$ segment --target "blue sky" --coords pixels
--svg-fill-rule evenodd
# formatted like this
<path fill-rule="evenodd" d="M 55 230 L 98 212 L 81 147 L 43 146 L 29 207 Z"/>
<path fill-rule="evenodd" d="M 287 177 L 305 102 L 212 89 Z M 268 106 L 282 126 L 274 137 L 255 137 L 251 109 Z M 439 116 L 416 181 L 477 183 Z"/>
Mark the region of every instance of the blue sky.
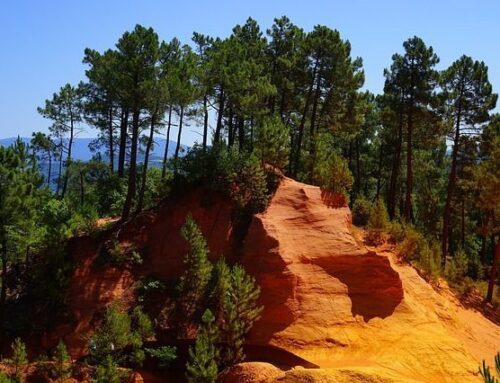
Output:
<path fill-rule="evenodd" d="M 220 37 L 228 35 L 235 24 L 244 22 L 248 16 L 255 18 L 264 30 L 271 25 L 274 17 L 287 15 L 295 24 L 310 31 L 315 24 L 323 24 L 339 30 L 343 38 L 350 40 L 354 55 L 363 57 L 366 76 L 365 88 L 376 93 L 383 89 L 383 68 L 390 66 L 391 54 L 402 51 L 402 41 L 416 34 L 434 48 L 441 60 L 439 68 L 445 68 L 463 53 L 486 62 L 490 70 L 490 79 L 496 92 L 500 92 L 500 0 L 465 1 L 461 0 L 353 0 L 349 1 L 327 0 L 290 1 L 280 0 L 215 1 L 189 0 L 178 1 L 158 0 L 0 0 L 0 30 L 1 42 L 0 73 L 0 138 L 18 135 L 29 137 L 34 130 L 46 130 L 50 123 L 38 115 L 36 109 L 66 82 L 76 83 L 84 77 L 85 66 L 81 63 L 84 48 L 89 47 L 100 50 L 111 48 L 122 33 L 133 28 L 137 23 L 153 27 L 164 41 L 176 36 L 184 42 L 189 42 L 193 31 Z M 188 131 L 183 142 L 189 145 L 198 135 Z M 94 132 L 88 131 L 81 136 L 93 136 Z"/>

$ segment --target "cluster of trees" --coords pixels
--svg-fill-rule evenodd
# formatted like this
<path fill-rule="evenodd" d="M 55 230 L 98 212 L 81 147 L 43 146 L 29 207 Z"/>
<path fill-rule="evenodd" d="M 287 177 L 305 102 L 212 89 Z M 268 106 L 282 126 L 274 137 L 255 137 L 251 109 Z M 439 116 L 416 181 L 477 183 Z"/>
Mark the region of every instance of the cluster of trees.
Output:
<path fill-rule="evenodd" d="M 180 325 L 185 335 L 190 336 L 185 332 L 193 322 L 197 324 L 197 333 L 195 345 L 189 349 L 189 357 L 186 376 L 189 382 L 196 383 L 215 382 L 220 371 L 244 360 L 245 356 L 243 348 L 245 339 L 253 324 L 260 316 L 262 309 L 257 303 L 260 291 L 253 278 L 246 273 L 243 267 L 239 265 L 229 266 L 222 256 L 214 266 L 208 259 L 209 250 L 201 232 L 192 217 L 188 216 L 182 231 L 183 236 L 188 243 L 189 250 L 185 257 L 184 261 L 186 268 L 178 286 L 179 296 L 178 300 L 179 312 L 183 319 Z"/>

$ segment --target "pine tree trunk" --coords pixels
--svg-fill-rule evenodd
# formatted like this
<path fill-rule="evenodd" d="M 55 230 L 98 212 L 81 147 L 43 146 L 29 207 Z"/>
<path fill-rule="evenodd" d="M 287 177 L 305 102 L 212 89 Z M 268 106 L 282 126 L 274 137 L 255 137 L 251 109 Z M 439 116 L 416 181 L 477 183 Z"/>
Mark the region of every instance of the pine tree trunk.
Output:
<path fill-rule="evenodd" d="M 49 163 L 48 166 L 48 174 L 47 185 L 49 188 L 50 189 L 51 182 L 51 178 L 52 174 L 51 175 L 52 169 L 52 157 L 50 149 L 47 151 Z"/>
<path fill-rule="evenodd" d="M 458 153 L 460 137 L 460 131 L 461 109 L 459 108 L 457 115 L 457 117 L 452 155 L 452 165 L 449 178 L 446 202 L 445 205 L 443 219 L 442 246 L 442 253 L 444 265 L 446 262 L 446 257 L 448 253 L 448 245 L 450 225 L 451 215 L 451 204 L 453 197 L 454 190 L 456 181 L 456 177 L 458 157 Z"/>
<path fill-rule="evenodd" d="M 203 100 L 204 116 L 204 121 L 203 138 L 203 142 L 202 147 L 204 151 L 205 151 L 207 147 L 208 131 L 208 109 L 207 102 L 208 104 L 207 96 L 205 95 Z"/>
<path fill-rule="evenodd" d="M 63 140 L 61 136 L 60 143 L 60 152 L 58 168 L 57 187 L 56 191 L 56 195 L 59 196 L 61 184 L 62 169 L 63 159 Z"/>
<path fill-rule="evenodd" d="M 167 127 L 166 139 L 164 157 L 163 155 L 162 170 L 162 174 L 161 178 L 164 179 L 166 175 L 167 162 L 168 158 L 168 153 L 170 137 L 171 122 L 172 112 L 172 105 L 169 106 L 169 111 Z"/>
<path fill-rule="evenodd" d="M 110 172 L 113 173 L 114 171 L 114 155 L 113 124 L 113 109 L 111 108 L 110 107 L 109 112 L 108 128 L 109 152 L 110 168 Z"/>
<path fill-rule="evenodd" d="M 299 124 L 299 129 L 295 154 L 293 174 L 294 177 L 297 177 L 300 160 L 302 145 L 304 129 L 308 111 L 313 91 L 315 79 L 316 79 L 316 75 L 318 62 L 316 61 L 313 71 L 312 77 L 303 111 L 300 126 Z"/>
<path fill-rule="evenodd" d="M 125 164 L 126 150 L 127 142 L 128 120 L 129 114 L 128 109 L 122 107 L 122 117 L 120 123 L 120 141 L 119 146 L 118 169 L 118 176 L 123 177 L 125 173 Z"/>
<path fill-rule="evenodd" d="M 156 117 L 156 111 L 151 117 L 150 135 L 149 136 L 146 147 L 143 168 L 141 186 L 139 194 L 138 202 L 137 207 L 137 213 L 139 213 L 143 208 L 144 196 L 146 185 L 147 178 L 147 174 L 149 159 L 150 152 L 153 142 L 154 133 L 154 129 Z"/>
<path fill-rule="evenodd" d="M 399 116 L 398 132 L 392 168 L 388 193 L 388 211 L 390 219 L 394 219 L 396 210 L 396 194 L 397 186 L 401 164 L 401 155 L 403 135 L 403 116 L 402 105 Z"/>
<path fill-rule="evenodd" d="M 238 120 L 238 136 L 239 150 L 242 151 L 245 143 L 244 121 L 244 119 L 243 117 L 239 117 Z"/>
<path fill-rule="evenodd" d="M 217 120 L 216 128 L 214 136 L 214 143 L 218 143 L 221 137 L 220 138 L 222 127 L 222 121 L 224 110 L 224 105 L 225 101 L 224 96 L 224 92 L 223 88 L 221 88 L 219 96 L 219 108 Z"/>
<path fill-rule="evenodd" d="M 180 144 L 182 131 L 183 124 L 184 110 L 184 106 L 181 106 L 180 109 L 179 123 L 177 139 L 176 147 L 174 157 L 174 166 L 177 171 L 177 162 L 179 155 L 180 148 L 181 142 Z"/>
<path fill-rule="evenodd" d="M 408 116 L 407 139 L 407 174 L 406 187 L 405 200 L 404 217 L 406 222 L 409 223 L 412 221 L 412 203 L 413 181 L 413 168 L 412 164 L 413 154 L 413 105 L 411 103 Z"/>
<path fill-rule="evenodd" d="M 125 220 L 129 217 L 132 205 L 135 198 L 136 191 L 137 161 L 137 152 L 138 142 L 139 124 L 140 110 L 134 110 L 132 118 L 132 131 L 131 150 L 129 171 L 128 188 L 126 198 L 124 205 L 121 219 Z"/>
<path fill-rule="evenodd" d="M 500 260 L 500 240 L 497 240 L 497 242 L 495 248 L 495 253 L 493 261 L 492 268 L 490 274 L 490 278 L 489 280 L 486 301 L 491 303 L 492 301 L 494 288 L 496 283 L 498 268 L 498 267 Z"/>
<path fill-rule="evenodd" d="M 65 171 L 63 189 L 62 188 L 61 198 L 64 198 L 67 188 L 68 181 L 69 177 L 69 168 L 71 163 L 72 157 L 72 149 L 74 138 L 74 123 L 73 116 L 71 116 L 70 119 L 70 137 L 68 145 L 68 152 L 65 165 Z"/>

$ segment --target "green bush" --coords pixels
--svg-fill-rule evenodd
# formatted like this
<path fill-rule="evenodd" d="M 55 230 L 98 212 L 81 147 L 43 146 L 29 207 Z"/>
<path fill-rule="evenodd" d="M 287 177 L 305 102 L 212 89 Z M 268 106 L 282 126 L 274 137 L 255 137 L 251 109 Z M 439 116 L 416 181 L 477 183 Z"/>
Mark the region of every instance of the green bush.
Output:
<path fill-rule="evenodd" d="M 418 265 L 421 269 L 430 279 L 434 280 L 440 275 L 441 269 L 441 250 L 439 244 L 435 242 L 429 243 L 428 241 L 422 240 L 418 247 Z"/>
<path fill-rule="evenodd" d="M 107 308 L 103 322 L 94 335 L 89 340 L 89 348 L 91 359 L 94 363 L 100 363 L 109 356 L 117 363 L 125 362 L 129 362 L 134 365 L 141 366 L 144 359 L 144 353 L 142 350 L 143 342 L 154 334 L 152 322 L 147 315 L 143 313 L 140 307 L 136 307 L 130 316 L 119 302 L 114 302 Z"/>
<path fill-rule="evenodd" d="M 451 283 L 456 284 L 462 282 L 468 271 L 468 258 L 465 252 L 461 249 L 456 252 L 456 253 L 447 264 L 446 271 L 445 269 L 445 274 L 447 278 Z"/>
<path fill-rule="evenodd" d="M 0 383 L 14 383 L 16 382 L 7 375 L 7 374 L 2 371 L 0 371 Z"/>
<path fill-rule="evenodd" d="M 246 211 L 252 214 L 264 210 L 267 206 L 269 199 L 269 194 L 265 171 L 256 156 L 250 153 L 238 151 L 234 148 L 228 148 L 222 144 L 204 150 L 199 146 L 195 145 L 180 161 L 179 168 L 179 175 L 185 184 L 199 185 L 221 193 L 229 197 L 237 209 Z"/>
<path fill-rule="evenodd" d="M 289 157 L 289 130 L 282 121 L 281 117 L 276 114 L 270 117 L 263 117 L 257 124 L 256 129 L 254 149 L 257 156 L 263 165 L 266 163 L 278 168 L 282 169 L 287 165 Z"/>
<path fill-rule="evenodd" d="M 357 197 L 352 207 L 353 223 L 358 226 L 367 226 L 370 216 L 371 208 L 371 203 L 362 195 Z"/>
<path fill-rule="evenodd" d="M 382 199 L 378 198 L 374 205 L 372 206 L 368 222 L 368 230 L 366 240 L 367 238 L 368 243 L 376 245 L 380 244 L 383 240 L 384 232 L 388 229 L 389 221 L 387 211 L 384 203 Z"/>
<path fill-rule="evenodd" d="M 418 260 L 419 256 L 419 252 L 421 247 L 424 242 L 424 238 L 417 230 L 410 226 L 407 226 L 404 230 L 404 238 L 399 244 L 397 248 L 400 255 L 404 258 L 410 261 Z"/>
<path fill-rule="evenodd" d="M 155 348 L 146 348 L 146 352 L 154 359 L 158 361 L 158 367 L 162 368 L 168 368 L 173 361 L 177 358 L 177 351 L 176 347 L 166 346 Z"/>
<path fill-rule="evenodd" d="M 101 363 L 96 370 L 96 376 L 92 383 L 121 383 L 123 379 L 125 374 L 119 370 L 117 364 L 110 355 L 107 355 Z"/>

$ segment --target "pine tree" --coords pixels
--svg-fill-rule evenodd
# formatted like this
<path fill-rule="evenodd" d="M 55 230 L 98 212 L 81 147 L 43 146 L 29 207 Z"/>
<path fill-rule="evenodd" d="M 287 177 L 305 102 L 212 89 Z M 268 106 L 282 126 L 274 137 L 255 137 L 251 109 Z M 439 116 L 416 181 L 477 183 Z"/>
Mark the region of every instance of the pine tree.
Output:
<path fill-rule="evenodd" d="M 488 67 L 482 62 L 475 61 L 470 57 L 464 55 L 443 72 L 441 77 L 442 97 L 444 104 L 445 115 L 453 126 L 450 136 L 453 141 L 452 162 L 448 183 L 446 203 L 443 215 L 442 248 L 443 259 L 446 260 L 448 252 L 451 211 L 457 176 L 459 146 L 463 134 L 477 134 L 478 128 L 489 119 L 489 111 L 495 107 L 498 95 L 492 92 L 492 87 L 488 79 Z"/>
<path fill-rule="evenodd" d="M 55 136 L 61 137 L 63 145 L 66 149 L 67 156 L 64 162 L 65 169 L 66 169 L 63 182 L 61 197 L 64 197 L 66 191 L 68 178 L 68 169 L 72 159 L 72 150 L 75 136 L 78 132 L 79 126 L 83 117 L 83 108 L 84 86 L 81 82 L 77 87 L 67 84 L 60 89 L 59 93 L 54 93 L 52 100 L 46 100 L 44 108 L 38 108 L 38 112 L 44 117 L 54 121 L 50 129 Z M 67 143 L 65 137 L 68 133 Z M 60 161 L 63 160 L 61 155 Z"/>
<path fill-rule="evenodd" d="M 58 379 L 59 383 L 63 383 L 70 374 L 70 369 L 67 365 L 71 360 L 67 350 L 66 346 L 63 341 L 59 341 L 59 342 L 54 352 L 53 359 L 55 366 Z"/>
<path fill-rule="evenodd" d="M 25 345 L 20 338 L 16 338 L 12 345 L 11 344 L 12 355 L 11 359 L 14 366 L 14 375 L 18 382 L 24 382 L 24 375 L 25 369 L 28 363 L 28 358 Z"/>
<path fill-rule="evenodd" d="M 262 164 L 268 164 L 280 169 L 284 169 L 288 162 L 289 150 L 289 133 L 287 128 L 283 123 L 281 119 L 277 114 L 270 117 L 263 117 L 259 122 L 256 129 L 254 149 L 258 158 L 260 159 Z"/>
<path fill-rule="evenodd" d="M 188 215 L 184 225 L 181 230 L 182 236 L 187 242 L 188 246 L 188 250 L 184 258 L 185 270 L 181 278 L 178 288 L 180 295 L 179 301 L 183 312 L 188 320 L 201 305 L 201 303 L 205 296 L 210 278 L 212 269 L 212 265 L 208 258 L 209 251 L 205 240 L 199 228 L 191 215 Z"/>
<path fill-rule="evenodd" d="M 122 383 L 122 374 L 118 368 L 118 366 L 111 356 L 107 355 L 100 365 L 96 368 L 96 378 L 92 381 L 95 383 Z"/>
<path fill-rule="evenodd" d="M 238 265 L 231 268 L 230 283 L 230 287 L 227 293 L 224 297 L 224 320 L 222 328 L 223 330 L 224 348 L 221 357 L 221 364 L 225 367 L 230 366 L 243 361 L 245 357 L 243 346 L 246 338 L 255 321 L 259 319 L 263 308 L 257 304 L 260 293 L 260 289 L 256 284 L 254 278 L 248 275 L 242 266 Z"/>
<path fill-rule="evenodd" d="M 215 318 L 208 308 L 202 316 L 202 324 L 199 330 L 196 338 L 194 347 L 189 347 L 189 359 L 186 365 L 186 378 L 189 383 L 213 383 L 217 380 L 218 368 L 216 362 L 218 358 L 217 341 L 219 336 L 217 327 L 215 323 Z"/>

